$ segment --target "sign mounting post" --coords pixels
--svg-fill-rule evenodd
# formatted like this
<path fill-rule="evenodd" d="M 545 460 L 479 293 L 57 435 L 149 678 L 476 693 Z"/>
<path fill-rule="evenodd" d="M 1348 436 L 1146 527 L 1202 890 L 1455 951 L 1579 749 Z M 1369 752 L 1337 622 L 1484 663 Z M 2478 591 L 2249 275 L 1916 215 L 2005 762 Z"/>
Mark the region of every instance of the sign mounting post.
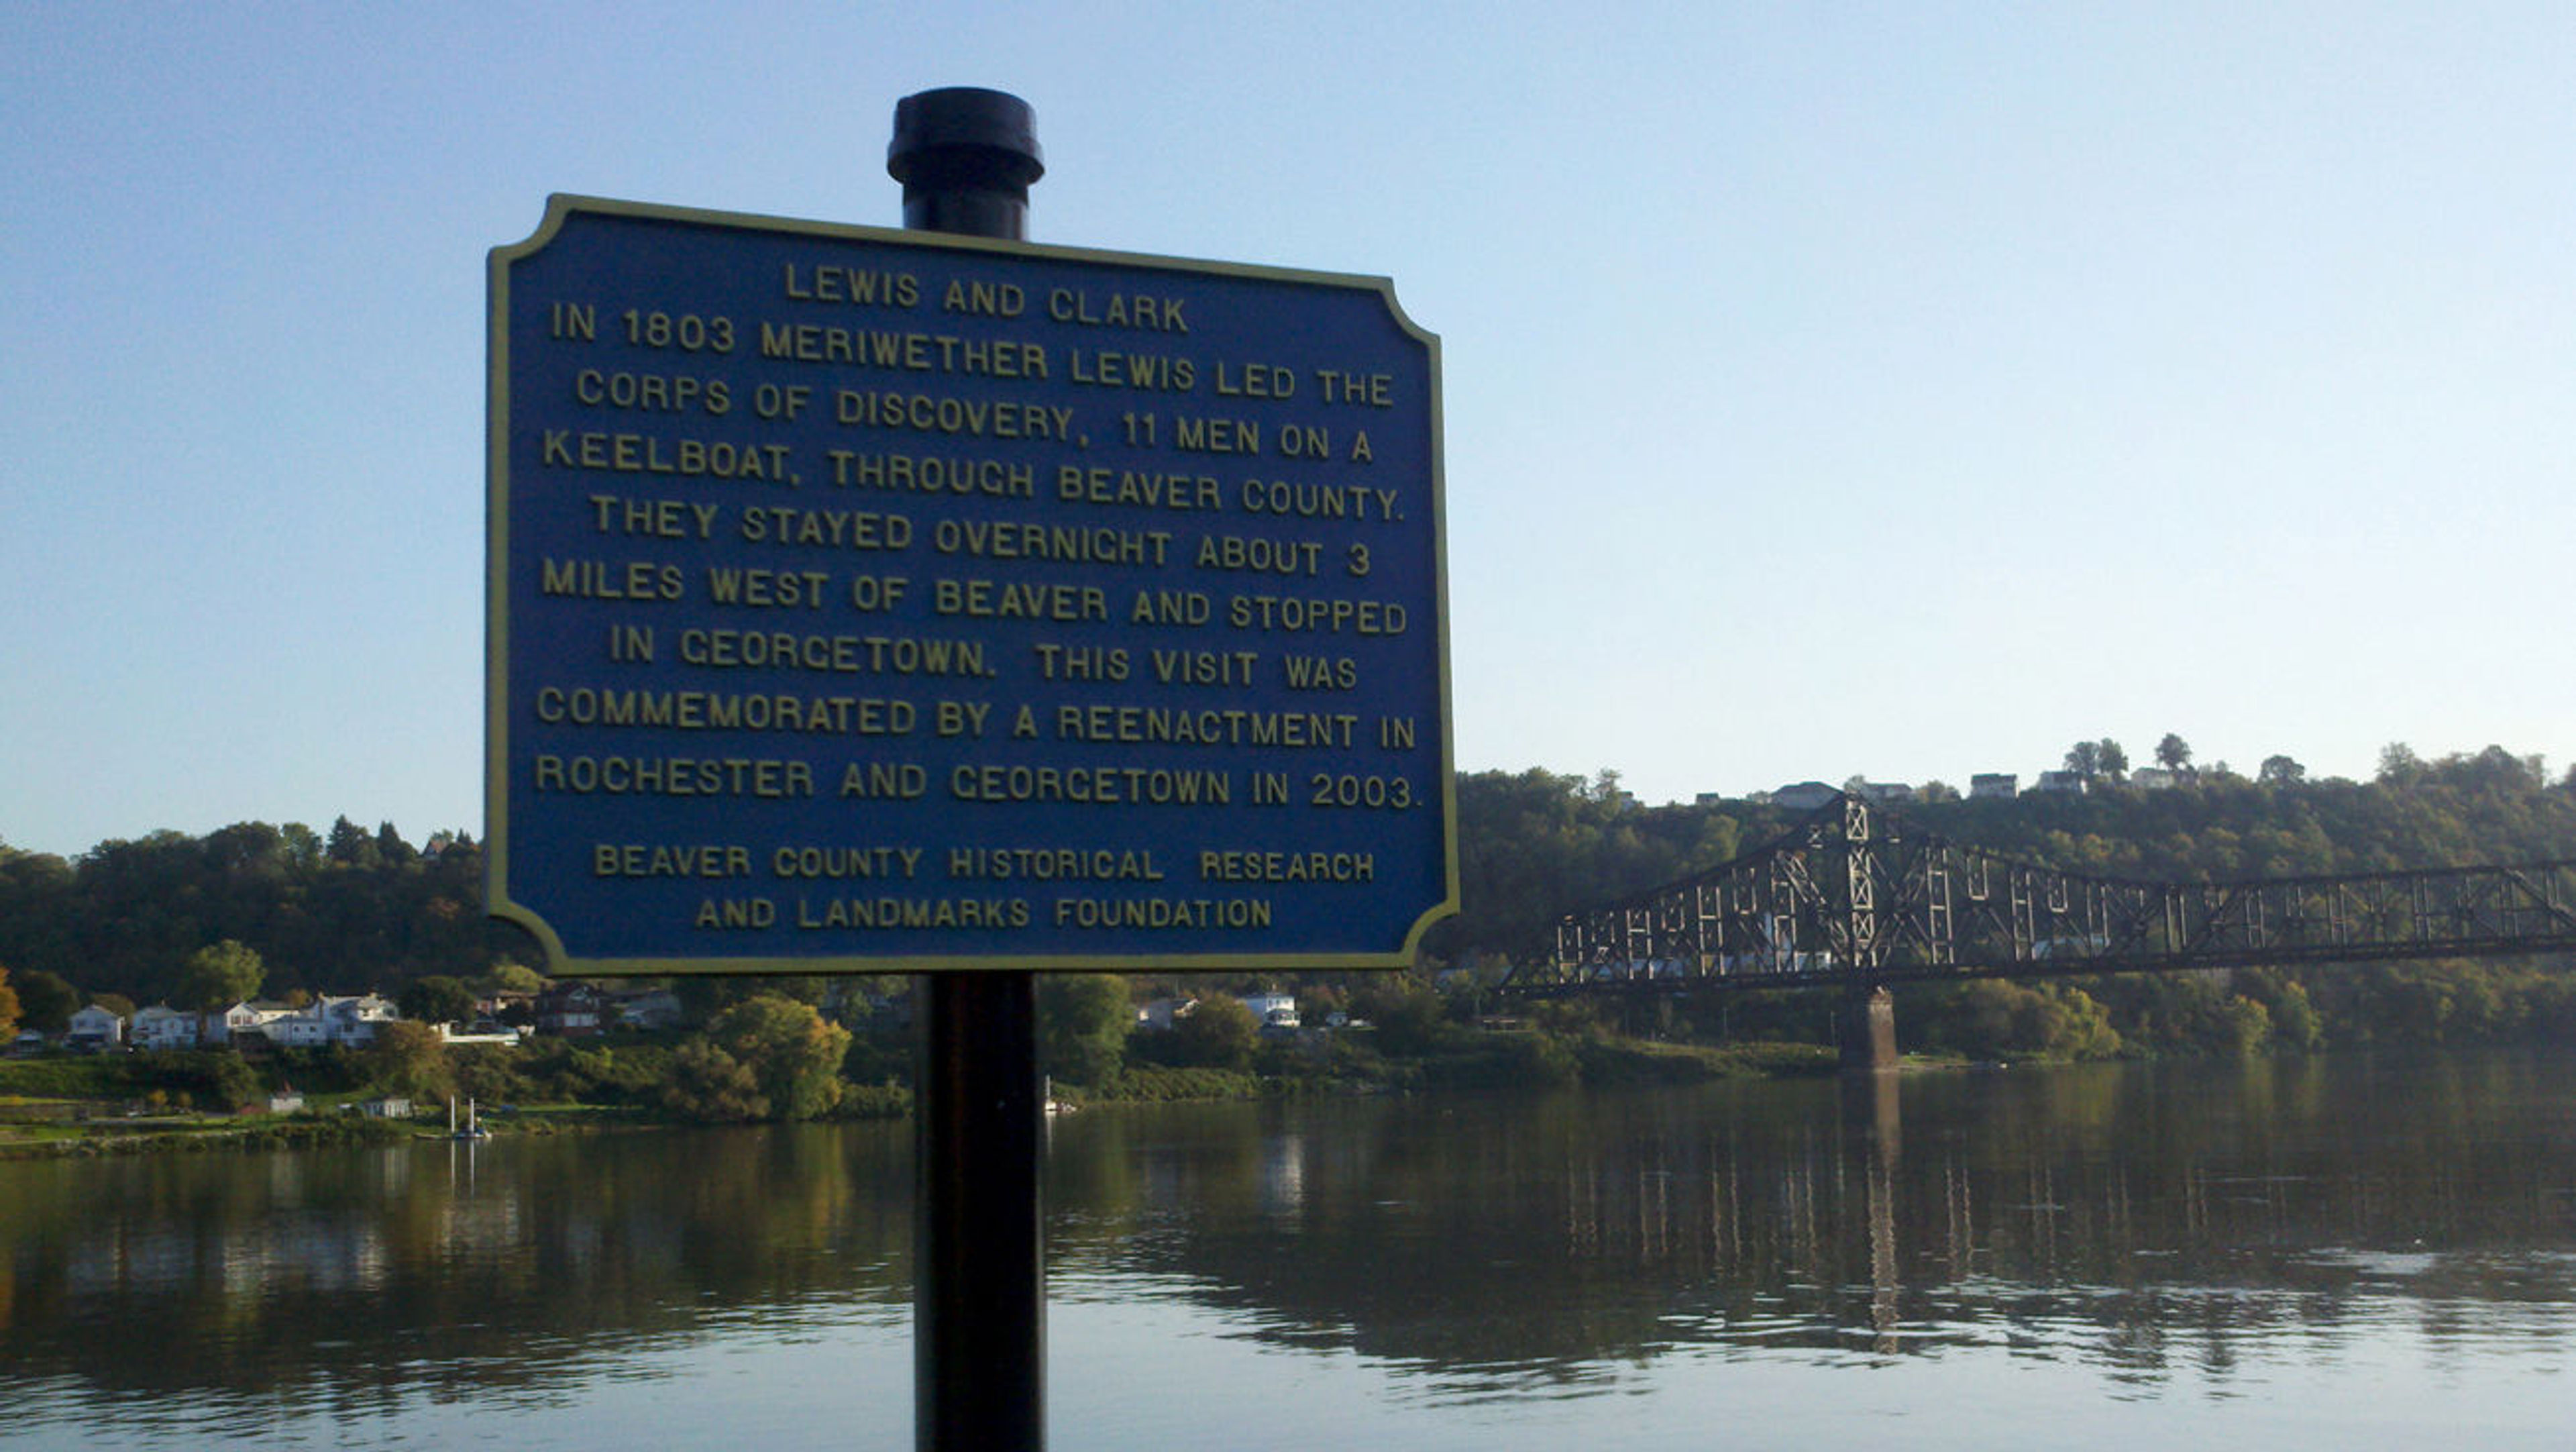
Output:
<path fill-rule="evenodd" d="M 996 973 L 926 975 L 915 981 L 919 1047 L 915 1103 L 915 1429 L 918 1452 L 983 1448 L 1043 1448 L 1045 1427 L 1044 1082 L 1038 1062 L 1035 973 L 1023 969 Z M 1027 188 L 1044 172 L 1030 108 L 1015 96 L 955 87 L 907 97 L 898 106 L 886 166 L 903 187 L 906 228 L 1026 240 Z"/>
<path fill-rule="evenodd" d="M 1406 967 L 1429 925 L 1456 909 L 1437 340 L 1409 322 L 1386 279 L 1052 247 L 1024 242 L 1027 186 L 1041 170 L 1028 108 L 1014 97 L 966 88 L 908 97 L 898 109 L 888 168 L 906 186 L 904 231 L 558 196 L 534 235 L 491 255 L 486 898 L 538 940 L 552 974 L 921 973 L 925 1219 L 972 1167 L 934 1166 L 929 1140 L 1023 1163 L 1032 1188 L 1040 1144 L 1031 978 L 1039 970 L 1232 972 Z M 1033 1320 L 1009 1355 L 940 1342 L 925 1300 L 921 1445 L 1038 1445 L 1042 1343 Z M 922 1244 L 925 1281 L 940 1258 L 1043 1290 L 1035 1202 L 963 1191 L 951 1247 Z M 1026 1081 L 1024 1128 L 936 1129 L 941 1099 L 984 1104 L 990 1068 Z M 932 1403 L 985 1417 L 983 1433 L 941 1443 Z M 961 1336 L 991 1320 L 996 1290 L 957 1318 Z M 978 1376 L 1025 1376 L 1019 1407 Z M 955 1386 L 931 1386 L 933 1364 L 955 1366 Z"/>

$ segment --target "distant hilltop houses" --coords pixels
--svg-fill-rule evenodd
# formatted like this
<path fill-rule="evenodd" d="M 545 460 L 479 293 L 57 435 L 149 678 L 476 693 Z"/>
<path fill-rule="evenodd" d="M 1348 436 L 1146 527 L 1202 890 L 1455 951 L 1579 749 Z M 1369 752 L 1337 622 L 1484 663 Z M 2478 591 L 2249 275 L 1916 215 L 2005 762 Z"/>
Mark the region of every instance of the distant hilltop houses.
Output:
<path fill-rule="evenodd" d="M 372 994 L 324 995 L 302 1005 L 244 1000 L 221 1010 L 200 1012 L 156 1004 L 139 1009 L 129 1018 L 93 1002 L 71 1014 L 60 1041 L 62 1047 L 78 1052 L 181 1050 L 226 1046 L 248 1054 L 270 1049 L 365 1048 L 373 1044 L 383 1026 L 403 1018 L 390 999 Z M 443 1042 L 508 1044 L 522 1041 L 526 1031 L 485 1024 L 463 1030 L 444 1024 L 435 1026 Z M 21 1048 L 42 1045 L 44 1036 L 29 1033 L 18 1035 Z"/>
<path fill-rule="evenodd" d="M 383 1025 L 403 1018 L 390 999 L 372 994 L 320 996 L 302 1005 L 256 1001 L 240 1001 L 222 1010 L 201 1012 L 154 1004 L 140 1009 L 128 1019 L 94 1003 L 71 1014 L 63 1042 L 68 1049 L 97 1051 L 125 1047 L 141 1050 L 183 1050 L 221 1045 L 247 1052 L 273 1048 L 365 1048 L 374 1042 Z M 440 1025 L 442 1037 L 451 1042 L 516 1042 L 515 1033 L 471 1034 Z"/>
<path fill-rule="evenodd" d="M 250 1054 L 272 1049 L 366 1048 L 375 1042 L 384 1025 L 405 1020 L 392 999 L 371 994 L 324 995 L 300 1004 L 250 1000 L 203 1012 L 155 1004 L 126 1017 L 94 1002 L 74 1012 L 58 1039 L 31 1031 L 16 1035 L 16 1052 L 40 1052 L 54 1045 L 75 1052 L 186 1050 L 222 1046 Z M 442 1042 L 449 1045 L 516 1045 L 535 1035 L 585 1037 L 613 1030 L 651 1030 L 677 1027 L 685 1017 L 678 995 L 663 988 L 608 989 L 577 982 L 552 986 L 540 993 L 503 993 L 479 1002 L 473 1025 L 432 1024 Z M 505 1027 L 504 1016 L 531 1021 Z"/>
<path fill-rule="evenodd" d="M 1907 782 L 1876 782 L 1856 777 L 1840 787 L 1813 780 L 1786 784 L 1768 793 L 1772 803 L 1792 811 L 1813 811 L 1846 794 L 1880 806 L 1918 801 L 1918 787 Z M 1971 776 L 1966 796 L 1972 799 L 2013 799 L 2025 793 L 2018 773 L 1978 773 Z M 2031 794 L 2082 794 L 2091 789 L 2094 779 L 2072 769 L 2041 771 L 2026 791 Z M 2140 768 L 2127 771 L 2122 783 L 2132 790 L 2151 791 L 2173 788 L 2182 779 L 2180 773 L 2164 768 Z M 1704 794 L 1698 800 L 1704 806 L 1723 800 L 1717 794 Z"/>
<path fill-rule="evenodd" d="M 1272 991 L 1234 996 L 1251 1014 L 1256 1025 L 1267 1034 L 1291 1033 L 1303 1027 L 1294 994 Z M 1134 1014 L 1134 1028 L 1145 1031 L 1169 1031 L 1177 1027 L 1178 1021 L 1187 1018 L 1200 1002 L 1198 998 L 1158 998 L 1137 1007 Z"/>
<path fill-rule="evenodd" d="M 127 1042 L 139 1049 L 170 1050 L 228 1045 L 243 1050 L 274 1048 L 364 1047 L 373 1043 L 382 1025 L 400 1018 L 391 1001 L 373 994 L 345 996 L 323 995 L 300 1007 L 257 1001 L 241 1001 L 219 1012 L 200 1012 L 155 1005 L 139 1009 L 127 1026 Z"/>

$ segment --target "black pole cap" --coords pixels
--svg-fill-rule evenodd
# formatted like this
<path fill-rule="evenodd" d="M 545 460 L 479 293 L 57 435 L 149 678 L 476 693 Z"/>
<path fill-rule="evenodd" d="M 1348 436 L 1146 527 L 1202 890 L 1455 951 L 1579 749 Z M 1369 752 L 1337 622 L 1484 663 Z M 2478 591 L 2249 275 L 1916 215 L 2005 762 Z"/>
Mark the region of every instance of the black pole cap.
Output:
<path fill-rule="evenodd" d="M 921 92 L 898 101 L 886 163 L 889 174 L 904 185 L 905 225 L 909 228 L 1024 239 L 1028 187 L 1045 173 L 1031 106 L 1019 97 L 985 88 L 953 87 Z"/>

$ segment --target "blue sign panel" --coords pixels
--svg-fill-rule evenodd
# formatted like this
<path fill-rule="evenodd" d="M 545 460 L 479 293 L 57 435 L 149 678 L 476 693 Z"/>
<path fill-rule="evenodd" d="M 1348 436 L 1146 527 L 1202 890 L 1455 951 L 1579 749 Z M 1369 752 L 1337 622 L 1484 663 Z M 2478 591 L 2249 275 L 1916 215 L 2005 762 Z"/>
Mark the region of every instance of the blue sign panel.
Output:
<path fill-rule="evenodd" d="M 1398 966 L 1457 897 L 1446 666 L 1437 342 L 1405 319 L 1385 281 L 556 197 L 534 237 L 492 253 L 487 840 L 491 910 L 532 930 L 559 972 Z"/>

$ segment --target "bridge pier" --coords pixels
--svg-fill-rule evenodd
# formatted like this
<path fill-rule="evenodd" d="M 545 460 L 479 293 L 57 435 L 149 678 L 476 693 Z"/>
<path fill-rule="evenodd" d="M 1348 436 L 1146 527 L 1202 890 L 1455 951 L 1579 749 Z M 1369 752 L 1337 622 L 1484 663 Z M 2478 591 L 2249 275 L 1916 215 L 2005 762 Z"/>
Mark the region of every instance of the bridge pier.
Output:
<path fill-rule="evenodd" d="M 1887 1073 L 1898 1069 L 1900 1061 L 1895 1032 L 1892 994 L 1882 986 L 1865 990 L 1854 988 L 1841 996 L 1836 1013 L 1836 1035 L 1842 1068 L 1847 1072 Z"/>

